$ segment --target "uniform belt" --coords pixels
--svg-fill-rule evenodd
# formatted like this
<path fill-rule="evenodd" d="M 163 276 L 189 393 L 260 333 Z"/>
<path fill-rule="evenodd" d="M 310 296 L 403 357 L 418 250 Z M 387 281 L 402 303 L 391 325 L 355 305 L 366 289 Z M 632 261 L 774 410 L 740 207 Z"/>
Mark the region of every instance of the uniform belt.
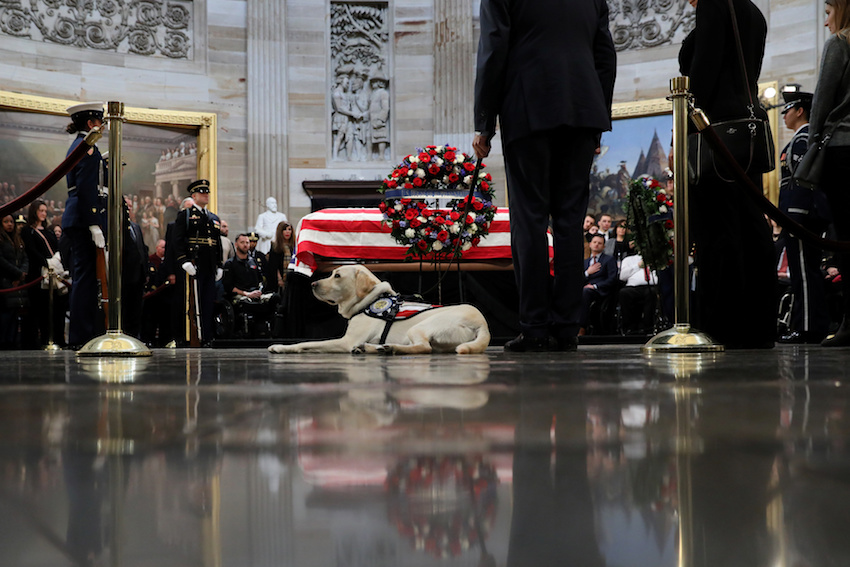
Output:
<path fill-rule="evenodd" d="M 805 209 L 789 207 L 787 210 L 788 213 L 797 214 L 801 214 L 805 215 L 809 214 L 809 210 Z"/>
<path fill-rule="evenodd" d="M 213 246 L 216 244 L 216 240 L 213 238 L 189 238 L 188 240 L 189 244 L 196 244 Z"/>

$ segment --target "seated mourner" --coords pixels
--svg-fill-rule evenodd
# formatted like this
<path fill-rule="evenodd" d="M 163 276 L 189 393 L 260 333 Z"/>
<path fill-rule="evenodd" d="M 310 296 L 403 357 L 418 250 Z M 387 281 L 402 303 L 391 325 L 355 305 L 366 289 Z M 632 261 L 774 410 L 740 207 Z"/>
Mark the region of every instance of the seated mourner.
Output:
<path fill-rule="evenodd" d="M 279 299 L 277 295 L 269 293 L 263 293 L 263 277 L 261 269 L 254 257 L 249 254 L 250 242 L 247 234 L 240 234 L 235 240 L 235 256 L 226 263 L 224 267 L 223 286 L 227 297 L 232 299 L 236 307 L 237 320 L 241 314 L 241 320 L 238 326 L 244 334 L 270 334 L 270 320 L 274 312 Z"/>

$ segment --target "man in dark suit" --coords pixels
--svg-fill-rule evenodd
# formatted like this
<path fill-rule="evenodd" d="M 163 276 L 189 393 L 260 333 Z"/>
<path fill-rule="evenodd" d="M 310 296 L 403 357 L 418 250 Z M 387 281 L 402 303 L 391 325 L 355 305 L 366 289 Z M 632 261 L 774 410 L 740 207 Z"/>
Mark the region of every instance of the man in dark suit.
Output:
<path fill-rule="evenodd" d="M 587 208 L 589 193 L 589 173 L 601 132 L 611 129 L 611 106 L 616 68 L 616 54 L 608 27 L 608 9 L 606 0 L 482 0 L 480 13 L 481 29 L 475 90 L 475 137 L 472 144 L 479 159 L 488 156 L 498 116 L 504 149 L 509 197 L 513 262 L 519 293 L 520 336 L 504 345 L 507 351 L 575 350 L 581 300 L 582 220 Z M 554 279 L 549 276 L 547 229 L 551 217 L 554 242 Z"/>
<path fill-rule="evenodd" d="M 591 304 L 608 296 L 614 290 L 618 275 L 618 269 L 614 258 L 603 253 L 606 239 L 600 234 L 595 234 L 589 244 L 591 253 L 590 257 L 584 260 L 584 286 L 582 292 L 581 307 L 579 320 L 580 324 L 579 334 L 584 334 L 587 324 Z"/>

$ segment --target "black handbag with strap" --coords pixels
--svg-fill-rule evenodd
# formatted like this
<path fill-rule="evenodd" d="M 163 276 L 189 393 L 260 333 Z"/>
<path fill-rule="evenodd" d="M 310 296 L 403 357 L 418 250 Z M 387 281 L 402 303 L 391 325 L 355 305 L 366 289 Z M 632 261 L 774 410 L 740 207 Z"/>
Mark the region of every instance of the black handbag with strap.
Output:
<path fill-rule="evenodd" d="M 766 173 L 775 169 L 775 149 L 769 121 L 754 116 L 756 104 L 752 97 L 733 1 L 729 0 L 729 7 L 744 86 L 749 98 L 748 108 L 750 115 L 746 118 L 730 120 L 713 124 L 715 132 L 742 168 L 749 173 Z M 717 159 L 714 153 L 699 133 L 689 135 L 689 175 L 691 183 L 698 183 L 700 179 L 711 178 L 731 182 L 733 175 L 730 168 L 724 164 L 722 159 Z"/>

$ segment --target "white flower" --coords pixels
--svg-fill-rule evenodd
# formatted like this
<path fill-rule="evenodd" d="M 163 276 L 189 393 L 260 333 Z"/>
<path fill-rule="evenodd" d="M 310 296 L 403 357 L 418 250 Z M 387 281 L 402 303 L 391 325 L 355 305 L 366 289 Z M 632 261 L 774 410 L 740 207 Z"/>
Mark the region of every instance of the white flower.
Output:
<path fill-rule="evenodd" d="M 472 176 L 470 175 L 468 175 L 463 178 L 463 183 L 468 186 L 469 185 L 470 185 L 472 181 Z"/>
<path fill-rule="evenodd" d="M 418 156 L 409 156 L 409 161 L 413 164 L 420 162 Z"/>
<path fill-rule="evenodd" d="M 445 151 L 445 147 L 443 146 L 437 146 L 436 151 L 438 153 L 442 153 Z"/>
<path fill-rule="evenodd" d="M 454 163 L 457 164 L 463 163 L 464 159 L 464 157 L 462 153 L 457 151 Z"/>
<path fill-rule="evenodd" d="M 487 173 L 486 173 L 482 171 L 479 174 L 479 179 L 486 179 Z"/>
<path fill-rule="evenodd" d="M 435 251 L 440 251 L 443 247 L 442 243 L 438 240 L 432 244 L 432 249 Z"/>
<path fill-rule="evenodd" d="M 667 235 L 668 239 L 673 239 L 674 235 L 674 231 L 671 229 L 667 231 Z"/>
<path fill-rule="evenodd" d="M 415 235 L 416 234 L 414 229 L 411 228 L 407 228 L 404 233 L 405 237 L 409 238 L 413 238 Z"/>
<path fill-rule="evenodd" d="M 442 166 L 444 162 L 445 161 L 438 157 L 435 157 L 434 162 L 437 166 Z"/>
<path fill-rule="evenodd" d="M 422 178 L 424 178 L 426 174 L 425 173 L 424 169 L 420 168 L 417 168 L 415 173 L 417 177 Z"/>
<path fill-rule="evenodd" d="M 403 210 L 403 205 L 402 205 L 399 203 L 394 206 L 394 208 L 396 211 L 400 211 Z"/>
<path fill-rule="evenodd" d="M 451 233 L 456 234 L 460 233 L 460 225 L 457 221 L 451 225 L 450 229 L 449 229 Z"/>
<path fill-rule="evenodd" d="M 478 227 L 477 225 L 473 223 L 468 226 L 468 231 L 472 234 L 476 233 L 478 231 Z"/>
<path fill-rule="evenodd" d="M 660 205 L 658 209 L 660 213 L 666 213 L 668 210 L 666 206 L 667 205 Z"/>
<path fill-rule="evenodd" d="M 463 244 L 461 248 L 463 251 L 467 251 L 467 250 L 471 249 L 472 245 L 471 242 L 467 242 Z"/>
<path fill-rule="evenodd" d="M 423 216 L 418 216 L 420 217 L 417 217 L 420 222 L 424 224 L 427 223 L 427 219 Z"/>

